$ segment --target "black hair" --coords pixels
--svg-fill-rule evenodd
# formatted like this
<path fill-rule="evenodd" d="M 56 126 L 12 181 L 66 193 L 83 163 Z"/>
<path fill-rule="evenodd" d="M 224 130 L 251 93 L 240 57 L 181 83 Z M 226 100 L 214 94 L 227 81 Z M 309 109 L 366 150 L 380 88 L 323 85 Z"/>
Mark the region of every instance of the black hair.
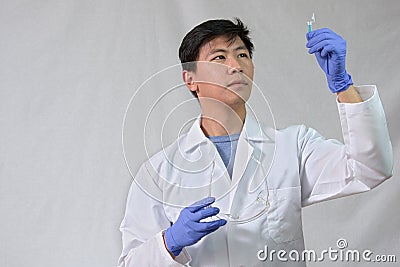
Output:
<path fill-rule="evenodd" d="M 183 39 L 179 49 L 179 56 L 183 70 L 196 72 L 196 62 L 198 58 L 200 48 L 208 42 L 218 37 L 223 36 L 227 37 L 229 43 L 233 43 L 236 37 L 240 37 L 249 52 L 250 58 L 252 58 L 254 47 L 249 36 L 249 31 L 239 18 L 235 18 L 234 21 L 223 19 L 208 20 L 198 25 L 189 32 L 186 35 Z M 196 98 L 197 96 L 196 92 L 192 92 Z"/>

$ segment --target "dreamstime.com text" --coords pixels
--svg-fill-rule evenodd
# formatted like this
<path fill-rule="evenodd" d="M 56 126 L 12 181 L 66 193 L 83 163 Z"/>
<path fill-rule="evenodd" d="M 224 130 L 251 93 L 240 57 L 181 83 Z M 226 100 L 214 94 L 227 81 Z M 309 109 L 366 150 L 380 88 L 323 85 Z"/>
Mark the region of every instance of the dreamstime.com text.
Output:
<path fill-rule="evenodd" d="M 361 251 L 357 250 L 346 249 L 348 246 L 346 239 L 341 238 L 336 241 L 337 248 L 330 247 L 327 249 L 323 250 L 319 253 L 313 250 L 305 250 L 301 251 L 293 250 L 289 251 L 281 250 L 269 250 L 267 245 L 262 249 L 257 252 L 257 256 L 260 261 L 279 261 L 286 262 L 290 261 L 297 262 L 303 261 L 314 262 L 322 262 L 328 260 L 334 262 L 370 262 L 393 263 L 397 262 L 396 255 L 381 255 L 375 254 L 370 250 L 365 250 Z"/>

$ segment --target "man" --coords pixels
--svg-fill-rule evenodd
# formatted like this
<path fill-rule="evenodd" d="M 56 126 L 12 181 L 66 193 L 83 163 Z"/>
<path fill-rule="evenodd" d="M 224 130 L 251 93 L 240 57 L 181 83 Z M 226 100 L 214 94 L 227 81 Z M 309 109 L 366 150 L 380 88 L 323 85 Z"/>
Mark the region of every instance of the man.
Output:
<path fill-rule="evenodd" d="M 290 263 L 297 266 L 304 266 L 304 261 L 280 261 L 276 259 L 260 260 L 263 249 L 301 252 L 304 248 L 301 217 L 301 207 L 322 201 L 370 190 L 392 175 L 392 151 L 384 114 L 375 86 L 355 86 L 345 68 L 346 43 L 340 36 L 328 29 L 319 29 L 307 34 L 309 53 L 314 54 L 319 64 L 326 74 L 329 89 L 336 94 L 345 144 L 332 140 L 327 140 L 314 130 L 301 126 L 294 126 L 281 130 L 276 130 L 260 125 L 250 113 L 246 104 L 251 92 L 254 69 L 252 58 L 253 47 L 246 28 L 238 18 L 235 22 L 227 20 L 211 20 L 198 25 L 186 35 L 182 42 L 179 53 L 183 68 L 182 76 L 186 85 L 198 99 L 201 107 L 201 115 L 188 132 L 164 150 L 156 154 L 141 166 L 130 189 L 125 216 L 121 225 L 123 237 L 123 249 L 118 266 L 256 266 L 285 266 Z"/>

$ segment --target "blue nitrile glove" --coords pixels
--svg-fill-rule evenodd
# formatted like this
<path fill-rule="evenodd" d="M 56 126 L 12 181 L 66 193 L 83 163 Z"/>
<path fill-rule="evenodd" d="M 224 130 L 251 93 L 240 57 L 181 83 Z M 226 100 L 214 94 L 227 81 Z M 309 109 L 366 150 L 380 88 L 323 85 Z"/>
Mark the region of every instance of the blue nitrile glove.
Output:
<path fill-rule="evenodd" d="M 169 251 L 175 256 L 179 255 L 183 248 L 197 243 L 200 239 L 222 226 L 226 224 L 226 220 L 221 219 L 210 222 L 201 222 L 199 221 L 208 217 L 217 215 L 219 213 L 219 209 L 215 207 L 207 207 L 215 201 L 215 197 L 207 197 L 182 210 L 176 222 L 165 231 L 164 234 L 165 241 Z"/>
<path fill-rule="evenodd" d="M 314 53 L 319 64 L 325 73 L 327 78 L 329 88 L 334 93 L 340 92 L 346 90 L 353 82 L 350 75 L 346 71 L 345 67 L 346 49 L 346 41 L 340 36 L 328 28 L 321 28 L 306 34 L 307 41 L 306 47 L 309 48 L 309 53 L 312 54 Z"/>

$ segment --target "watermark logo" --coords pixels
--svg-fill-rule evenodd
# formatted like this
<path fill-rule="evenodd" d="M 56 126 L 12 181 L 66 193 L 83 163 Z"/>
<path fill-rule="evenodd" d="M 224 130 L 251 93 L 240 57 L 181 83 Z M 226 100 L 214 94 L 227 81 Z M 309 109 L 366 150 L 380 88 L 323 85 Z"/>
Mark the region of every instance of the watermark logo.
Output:
<path fill-rule="evenodd" d="M 301 251 L 295 250 L 289 250 L 291 251 L 269 249 L 267 245 L 262 249 L 257 252 L 257 256 L 260 261 L 277 261 L 286 262 L 290 261 L 295 262 L 322 262 L 326 261 L 337 262 L 371 262 L 394 263 L 397 261 L 396 255 L 386 255 L 374 254 L 373 251 L 367 249 L 362 251 L 358 250 L 348 249 L 348 244 L 347 240 L 343 238 L 339 238 L 336 243 L 336 248 L 330 247 L 319 252 L 319 253 L 314 250 L 305 250 Z"/>
<path fill-rule="evenodd" d="M 347 239 L 339 238 L 336 243 L 338 248 L 340 249 L 344 249 L 347 248 L 348 244 L 346 240 Z"/>

